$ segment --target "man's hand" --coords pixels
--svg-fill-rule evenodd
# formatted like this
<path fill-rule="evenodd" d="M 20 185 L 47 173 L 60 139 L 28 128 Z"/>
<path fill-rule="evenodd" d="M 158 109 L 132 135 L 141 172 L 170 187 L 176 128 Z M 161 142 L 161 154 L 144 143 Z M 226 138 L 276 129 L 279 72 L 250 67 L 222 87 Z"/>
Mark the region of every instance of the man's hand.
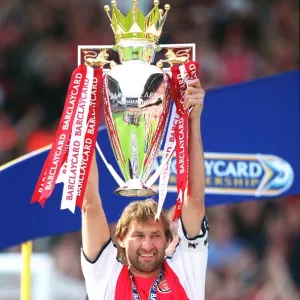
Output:
<path fill-rule="evenodd" d="M 198 79 L 190 80 L 188 81 L 188 85 L 184 96 L 185 100 L 184 105 L 185 109 L 189 109 L 192 108 L 189 117 L 190 120 L 199 120 L 200 117 L 203 109 L 204 102 L 205 92 L 202 88 L 200 82 L 201 81 L 197 78 Z"/>

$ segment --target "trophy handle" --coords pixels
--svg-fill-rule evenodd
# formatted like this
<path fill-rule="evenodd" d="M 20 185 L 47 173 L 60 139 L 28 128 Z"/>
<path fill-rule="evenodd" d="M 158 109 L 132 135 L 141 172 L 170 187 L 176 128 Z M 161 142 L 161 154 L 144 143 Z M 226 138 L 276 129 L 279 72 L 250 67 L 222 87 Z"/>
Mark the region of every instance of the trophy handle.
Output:
<path fill-rule="evenodd" d="M 120 187 L 124 187 L 125 185 L 125 183 L 118 174 L 115 170 L 112 165 L 108 163 L 97 141 L 96 144 L 96 148 L 99 154 L 106 166 L 109 171 Z"/>
<path fill-rule="evenodd" d="M 162 44 L 158 45 L 156 51 L 160 51 L 163 49 L 170 49 L 169 53 L 171 57 L 173 52 L 176 56 L 178 55 L 183 59 L 182 54 L 184 53 L 183 57 L 186 56 L 186 61 L 182 61 L 181 64 L 186 63 L 189 59 L 196 60 L 196 45 L 193 43 L 187 43 L 185 44 Z M 77 62 L 78 66 L 83 63 L 87 63 L 85 59 L 95 59 L 98 55 L 99 51 L 104 49 L 109 50 L 114 50 L 115 45 L 78 45 L 78 55 Z M 111 60 L 110 61 L 107 56 L 106 60 L 106 64 L 102 64 L 103 72 L 106 73 L 110 71 L 113 67 L 117 65 L 115 61 Z M 158 63 L 158 67 L 168 73 L 170 70 L 169 66 L 171 65 L 169 62 L 167 67 L 163 67 L 163 63 L 167 63 L 166 60 Z M 173 49 L 178 49 L 175 54 Z M 188 59 L 186 54 L 190 54 Z M 173 64 L 176 62 L 169 61 Z M 185 50 L 185 53 L 180 50 Z"/>
<path fill-rule="evenodd" d="M 97 141 L 96 143 L 96 148 L 99 154 L 107 168 L 111 174 L 118 184 L 119 188 L 116 189 L 114 193 L 118 195 L 132 197 L 137 197 L 152 196 L 158 193 L 157 192 L 157 191 L 147 185 L 143 185 L 137 180 L 133 179 L 131 183 L 131 187 L 130 189 L 127 185 L 121 178 L 115 170 L 112 165 L 108 163 Z"/>
<path fill-rule="evenodd" d="M 102 67 L 107 64 L 110 64 L 110 68 L 112 68 L 116 65 L 118 65 L 112 60 L 108 60 L 109 54 L 107 53 L 108 49 L 106 48 L 103 49 L 102 48 L 98 54 L 97 53 L 97 52 L 93 50 L 82 50 L 82 51 L 84 54 L 84 61 L 86 65 L 93 67 Z"/>
<path fill-rule="evenodd" d="M 185 63 L 189 60 L 190 56 L 190 52 L 191 48 L 187 49 L 183 49 L 179 50 L 175 53 L 173 48 L 167 48 L 167 50 L 166 55 L 165 53 L 166 59 L 164 60 L 159 60 L 156 64 L 157 67 L 162 68 L 164 63 L 168 63 L 171 67 L 174 65 L 180 64 L 180 65 Z"/>

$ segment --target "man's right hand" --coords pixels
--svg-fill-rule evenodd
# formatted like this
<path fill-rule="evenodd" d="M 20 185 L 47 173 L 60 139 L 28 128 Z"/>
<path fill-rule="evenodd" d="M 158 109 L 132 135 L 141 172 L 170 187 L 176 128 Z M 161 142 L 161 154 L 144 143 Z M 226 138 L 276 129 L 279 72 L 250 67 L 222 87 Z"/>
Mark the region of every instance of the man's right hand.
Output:
<path fill-rule="evenodd" d="M 98 256 L 104 245 L 106 244 L 110 237 L 110 233 L 105 214 L 103 210 L 98 186 L 99 182 L 99 178 L 97 165 L 96 160 L 96 154 L 95 152 L 92 161 L 85 194 L 82 209 L 82 243 L 84 252 L 86 256 L 90 261 L 94 261 Z"/>

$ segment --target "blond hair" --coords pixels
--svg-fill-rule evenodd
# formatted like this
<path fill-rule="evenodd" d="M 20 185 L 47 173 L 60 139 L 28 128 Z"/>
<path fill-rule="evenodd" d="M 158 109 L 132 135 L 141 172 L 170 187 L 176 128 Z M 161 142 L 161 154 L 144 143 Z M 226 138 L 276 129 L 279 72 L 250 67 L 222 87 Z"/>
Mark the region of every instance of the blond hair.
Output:
<path fill-rule="evenodd" d="M 156 202 L 150 198 L 146 200 L 136 201 L 130 203 L 124 210 L 116 226 L 115 236 L 117 240 L 124 238 L 127 234 L 132 223 L 135 222 L 140 222 L 144 223 L 150 221 L 154 221 L 159 223 L 162 225 L 165 235 L 167 241 L 170 242 L 174 239 L 172 233 L 170 226 L 170 221 L 164 213 L 165 212 L 161 212 L 160 219 L 155 221 L 155 217 L 157 210 L 158 206 Z M 121 259 L 125 261 L 125 250 L 118 246 L 119 250 Z"/>

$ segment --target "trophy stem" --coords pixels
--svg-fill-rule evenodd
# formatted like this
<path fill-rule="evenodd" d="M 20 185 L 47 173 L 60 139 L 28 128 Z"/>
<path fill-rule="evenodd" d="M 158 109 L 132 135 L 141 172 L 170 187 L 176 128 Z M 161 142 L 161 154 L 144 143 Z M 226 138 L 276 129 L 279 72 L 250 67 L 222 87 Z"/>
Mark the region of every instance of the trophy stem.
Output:
<path fill-rule="evenodd" d="M 127 180 L 126 186 L 120 187 L 115 190 L 114 193 L 121 196 L 134 197 L 149 197 L 153 196 L 157 194 L 157 191 L 150 187 L 147 187 L 141 183 L 138 179 L 132 179 L 128 181 Z"/>

